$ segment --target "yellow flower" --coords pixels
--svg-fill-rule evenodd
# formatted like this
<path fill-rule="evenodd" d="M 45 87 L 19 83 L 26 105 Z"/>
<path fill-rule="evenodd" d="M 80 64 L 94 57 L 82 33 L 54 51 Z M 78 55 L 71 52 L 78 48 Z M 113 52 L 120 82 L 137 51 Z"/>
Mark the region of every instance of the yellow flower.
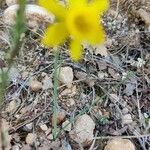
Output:
<path fill-rule="evenodd" d="M 43 44 L 49 47 L 52 47 L 57 46 L 64 43 L 67 37 L 71 36 L 70 53 L 71 56 L 74 61 L 78 61 L 81 58 L 83 50 L 82 49 L 82 44 L 83 42 L 87 42 L 92 45 L 98 44 L 104 42 L 105 38 L 105 33 L 101 21 L 100 23 L 100 18 L 103 14 L 108 8 L 109 4 L 108 0 L 89 0 L 91 1 L 85 0 L 67 0 L 66 5 L 64 5 L 60 4 L 57 0 L 39 0 L 39 4 L 46 9 L 51 12 L 56 16 L 56 22 L 48 27 L 42 40 Z"/>

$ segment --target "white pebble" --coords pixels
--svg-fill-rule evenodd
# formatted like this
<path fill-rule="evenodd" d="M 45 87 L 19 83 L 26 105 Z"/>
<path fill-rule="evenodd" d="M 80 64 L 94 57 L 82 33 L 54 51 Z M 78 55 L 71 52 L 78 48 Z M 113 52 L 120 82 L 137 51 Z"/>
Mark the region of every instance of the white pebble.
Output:
<path fill-rule="evenodd" d="M 135 150 L 135 146 L 134 145 L 130 140 L 126 139 L 117 138 L 112 140 L 111 140 L 107 142 L 107 144 L 104 149 L 105 150 Z"/>
<path fill-rule="evenodd" d="M 129 124 L 133 122 L 131 115 L 132 114 L 125 114 L 127 115 L 123 115 L 122 118 L 122 124 Z"/>
<path fill-rule="evenodd" d="M 27 137 L 26 135 L 26 140 L 25 140 L 27 144 L 32 145 L 34 144 L 32 143 L 34 143 L 36 139 L 36 135 L 32 133 L 28 133 Z"/>
<path fill-rule="evenodd" d="M 68 67 L 62 67 L 60 68 L 60 72 L 59 79 L 62 83 L 67 84 L 71 83 L 73 80 L 73 71 L 71 67 L 67 66 Z"/>
<path fill-rule="evenodd" d="M 42 7 L 38 6 L 39 5 L 27 4 L 26 7 L 25 11 L 25 15 L 27 20 L 27 25 L 31 28 L 37 28 L 41 26 L 42 25 L 44 25 L 50 23 L 50 24 L 53 23 L 55 18 L 54 15 L 49 12 L 47 12 L 47 10 Z M 15 23 L 16 13 L 18 9 L 19 4 L 14 4 L 16 5 L 9 6 L 4 12 L 3 19 L 5 24 L 10 25 L 14 25 Z"/>
<path fill-rule="evenodd" d="M 19 146 L 18 145 L 14 145 L 13 147 L 12 145 L 12 150 L 20 150 Z"/>
<path fill-rule="evenodd" d="M 9 6 L 13 5 L 17 3 L 17 0 L 6 0 L 6 4 Z"/>
<path fill-rule="evenodd" d="M 36 80 L 32 80 L 34 81 L 31 81 L 30 86 L 31 90 L 36 92 L 42 89 L 42 83 Z"/>
<path fill-rule="evenodd" d="M 50 77 L 46 76 L 45 77 L 42 82 L 43 82 L 43 90 L 46 90 L 53 87 L 52 80 Z"/>
<path fill-rule="evenodd" d="M 17 105 L 16 100 L 14 100 L 10 101 L 10 103 L 8 105 L 6 109 L 7 112 L 12 113 L 17 107 Z"/>
<path fill-rule="evenodd" d="M 26 126 L 25 126 L 27 130 L 28 131 L 32 130 L 33 126 L 33 123 L 28 123 L 30 124 L 26 124 Z"/>
<path fill-rule="evenodd" d="M 84 146 L 85 146 L 91 143 L 91 142 L 93 138 L 93 132 L 95 127 L 95 123 L 94 122 L 89 115 L 85 114 L 81 116 L 76 120 L 74 130 L 70 131 L 70 135 L 71 139 L 72 139 L 78 143 L 80 143 Z"/>
<path fill-rule="evenodd" d="M 52 140 L 53 140 L 53 135 L 51 134 L 47 136 L 47 139 Z"/>
<path fill-rule="evenodd" d="M 123 108 L 122 112 L 124 115 L 128 113 L 129 112 L 128 108 L 124 107 L 126 108 Z"/>
<path fill-rule="evenodd" d="M 104 79 L 105 77 L 105 73 L 102 72 L 98 72 L 98 75 L 99 79 Z"/>
<path fill-rule="evenodd" d="M 71 99 L 68 99 L 67 104 L 68 107 L 76 105 L 75 104 L 75 102 L 73 98 L 69 98 Z"/>
<path fill-rule="evenodd" d="M 66 121 L 62 123 L 62 127 L 64 128 L 64 131 L 71 131 L 71 124 L 68 119 L 67 121 L 66 119 Z"/>
<path fill-rule="evenodd" d="M 47 131 L 48 129 L 48 128 L 46 124 L 42 124 L 41 126 L 40 124 L 40 128 L 44 131 Z"/>

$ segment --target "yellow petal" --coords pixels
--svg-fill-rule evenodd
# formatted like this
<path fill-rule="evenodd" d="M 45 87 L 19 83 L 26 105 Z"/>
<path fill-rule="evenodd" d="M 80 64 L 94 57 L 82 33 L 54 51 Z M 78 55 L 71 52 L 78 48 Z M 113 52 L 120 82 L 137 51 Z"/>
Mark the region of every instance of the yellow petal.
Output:
<path fill-rule="evenodd" d="M 64 43 L 68 34 L 67 30 L 64 24 L 62 23 L 57 23 L 47 28 L 47 31 L 46 29 L 45 34 L 42 40 L 42 44 L 43 44 L 48 47 L 54 47 Z"/>
<path fill-rule="evenodd" d="M 83 6 L 87 5 L 87 0 L 68 0 L 68 3 L 69 7 L 77 7 L 83 5 L 85 5 Z"/>
<path fill-rule="evenodd" d="M 70 55 L 73 61 L 79 61 L 81 59 L 83 51 L 83 49 L 81 45 L 80 41 L 76 40 L 72 40 L 74 41 L 71 41 L 70 48 Z"/>
<path fill-rule="evenodd" d="M 58 1 L 54 0 L 38 0 L 39 5 L 43 7 L 52 13 L 56 16 L 56 18 L 60 19 L 64 19 L 66 14 L 66 10 Z"/>
<path fill-rule="evenodd" d="M 90 44 L 94 44 L 101 43 L 103 40 L 104 42 L 104 33 L 102 25 L 99 24 L 99 14 L 93 8 L 87 7 L 82 7 L 82 9 L 76 9 L 70 10 L 70 12 L 68 16 L 67 17 L 66 21 L 66 25 L 70 34 L 76 39 L 80 40 L 78 41 L 83 41 L 90 42 Z"/>
<path fill-rule="evenodd" d="M 95 27 L 95 28 L 91 35 L 87 36 L 87 42 L 88 42 L 92 45 L 100 44 L 104 42 L 105 40 L 105 35 L 106 37 L 105 32 L 103 28 L 102 24 L 98 25 L 100 26 Z"/>
<path fill-rule="evenodd" d="M 87 8 L 89 7 L 80 7 L 77 9 L 71 9 L 69 13 L 68 14 L 66 21 L 66 25 L 68 29 L 70 34 L 74 36 L 76 39 L 83 40 L 85 37 L 86 39 L 87 34 L 93 30 L 94 24 L 96 21 L 96 24 L 98 20 L 95 21 L 95 16 L 90 9 Z"/>
<path fill-rule="evenodd" d="M 101 14 L 102 14 L 108 10 L 109 6 L 109 0 L 93 0 L 90 2 L 91 6 L 92 7 L 96 10 Z"/>

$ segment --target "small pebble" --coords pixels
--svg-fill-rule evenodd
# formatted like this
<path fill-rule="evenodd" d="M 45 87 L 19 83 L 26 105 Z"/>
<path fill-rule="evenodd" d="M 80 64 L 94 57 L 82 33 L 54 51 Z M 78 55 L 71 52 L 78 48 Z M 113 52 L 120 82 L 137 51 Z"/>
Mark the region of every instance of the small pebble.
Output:
<path fill-rule="evenodd" d="M 133 121 L 131 115 L 132 114 L 125 114 L 127 115 L 123 115 L 122 118 L 122 123 L 123 125 L 132 123 Z"/>
<path fill-rule="evenodd" d="M 141 8 L 142 9 L 140 9 L 136 12 L 141 18 L 145 23 L 146 25 L 150 25 L 150 13 L 149 13 L 145 10 Z"/>
<path fill-rule="evenodd" d="M 122 112 L 125 116 L 126 113 L 127 115 L 129 111 L 128 108 L 124 107 L 126 108 L 123 108 Z"/>
<path fill-rule="evenodd" d="M 28 71 L 24 71 L 22 74 L 22 79 L 25 80 L 28 76 L 29 78 L 29 72 Z"/>
<path fill-rule="evenodd" d="M 25 140 L 27 144 L 32 145 L 33 145 L 36 138 L 36 135 L 32 133 L 28 133 L 27 137 L 26 135 L 26 140 Z"/>
<path fill-rule="evenodd" d="M 53 140 L 53 135 L 51 134 L 47 136 L 47 139 L 52 140 Z"/>
<path fill-rule="evenodd" d="M 48 128 L 46 124 L 42 124 L 41 126 L 40 124 L 40 128 L 44 131 L 47 131 L 48 129 Z"/>
<path fill-rule="evenodd" d="M 73 98 L 71 98 L 67 100 L 67 106 L 70 107 L 75 105 L 75 102 Z"/>
<path fill-rule="evenodd" d="M 53 14 L 49 12 L 45 9 L 44 8 L 37 5 L 31 4 L 27 4 L 26 6 L 25 13 L 27 22 L 27 26 L 33 29 L 36 29 L 40 27 L 45 27 L 47 23 L 48 24 L 52 24 L 53 23 L 55 18 Z M 5 24 L 10 25 L 14 25 L 15 23 L 16 14 L 19 6 L 18 4 L 15 4 L 10 6 L 6 9 L 5 10 L 3 14 L 3 19 Z"/>
<path fill-rule="evenodd" d="M 27 131 L 28 131 L 32 130 L 33 126 L 33 123 L 28 123 L 30 124 L 26 124 L 26 126 L 25 126 Z"/>
<path fill-rule="evenodd" d="M 13 67 L 9 70 L 8 74 L 9 80 L 15 83 L 17 82 L 18 78 L 22 77 L 21 76 L 21 75 L 18 69 L 14 67 Z"/>
<path fill-rule="evenodd" d="M 17 105 L 16 100 L 14 100 L 10 101 L 10 103 L 8 105 L 6 109 L 7 112 L 12 113 L 17 107 Z"/>
<path fill-rule="evenodd" d="M 108 141 L 106 146 L 105 146 L 104 150 L 135 150 L 135 146 L 134 145 L 130 140 L 126 139 L 116 138 L 117 139 L 110 140 Z"/>
<path fill-rule="evenodd" d="M 42 83 L 38 81 L 34 80 L 32 82 L 31 80 L 30 86 L 31 90 L 35 92 L 36 92 L 42 89 Z"/>
<path fill-rule="evenodd" d="M 106 46 L 103 44 L 101 45 L 96 46 L 96 48 L 94 52 L 96 55 L 101 54 L 99 55 L 105 56 L 109 55 L 108 54 Z"/>
<path fill-rule="evenodd" d="M 6 0 L 6 4 L 9 6 L 13 5 L 17 3 L 17 0 Z"/>
<path fill-rule="evenodd" d="M 105 77 L 105 73 L 101 72 L 98 72 L 98 78 L 100 79 L 104 79 Z"/>
<path fill-rule="evenodd" d="M 14 145 L 13 147 L 12 145 L 12 150 L 20 150 L 19 146 L 18 145 Z"/>
<path fill-rule="evenodd" d="M 50 77 L 46 76 L 45 77 L 42 82 L 43 82 L 43 88 L 42 86 L 43 90 L 46 90 L 53 87 L 52 80 Z"/>
<path fill-rule="evenodd" d="M 48 135 L 51 133 L 52 129 L 50 128 L 47 130 L 46 130 L 45 134 Z"/>
<path fill-rule="evenodd" d="M 73 71 L 71 67 L 67 66 L 68 67 L 62 67 L 60 68 L 60 72 L 59 79 L 62 83 L 67 84 L 71 83 L 73 80 Z"/>
<path fill-rule="evenodd" d="M 67 121 L 66 119 L 66 121 L 62 123 L 62 127 L 64 128 L 64 131 L 69 131 L 67 132 L 71 131 L 71 124 L 68 119 Z"/>
<path fill-rule="evenodd" d="M 75 141 L 75 142 L 80 143 L 84 146 L 86 146 L 90 144 L 92 140 L 94 135 L 93 136 L 94 127 L 95 129 L 95 124 L 91 117 L 89 115 L 85 114 L 79 117 L 78 118 L 75 123 L 74 129 L 69 132 L 70 138 Z"/>
<path fill-rule="evenodd" d="M 31 145 L 25 144 L 22 146 L 22 150 L 32 150 L 30 146 Z"/>

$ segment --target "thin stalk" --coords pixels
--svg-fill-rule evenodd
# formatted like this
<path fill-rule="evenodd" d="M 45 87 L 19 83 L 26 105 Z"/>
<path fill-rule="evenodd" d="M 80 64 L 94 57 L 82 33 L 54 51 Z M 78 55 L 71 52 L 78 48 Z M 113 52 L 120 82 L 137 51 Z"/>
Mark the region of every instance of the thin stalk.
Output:
<path fill-rule="evenodd" d="M 19 0 L 19 8 L 17 12 L 16 20 L 16 24 L 14 26 L 11 31 L 12 37 L 12 42 L 11 40 L 12 47 L 10 52 L 8 56 L 8 72 L 11 67 L 14 61 L 14 58 L 19 54 L 20 48 L 22 44 L 22 40 L 21 38 L 22 34 L 26 31 L 25 22 L 26 18 L 25 20 L 25 12 L 26 0 Z"/>
<path fill-rule="evenodd" d="M 1 69 L 0 78 L 1 81 L 0 86 L 0 143 L 2 143 L 0 149 L 5 150 L 5 141 L 7 141 L 7 139 L 5 137 L 5 133 L 6 132 L 2 131 L 2 114 L 1 114 L 3 102 L 4 102 L 6 90 L 8 79 L 8 73 L 14 61 L 14 59 L 18 54 L 20 50 L 21 44 L 22 44 L 21 37 L 22 33 L 26 32 L 25 31 L 25 13 L 24 15 L 25 10 L 26 0 L 19 0 L 19 8 L 17 12 L 16 19 L 16 23 L 12 29 L 11 36 L 12 34 L 12 46 L 11 51 L 6 54 L 8 55 L 7 62 L 8 66 L 6 67 L 8 68 L 7 71 L 4 71 L 3 68 L 0 68 Z M 0 4 L 2 1 L 0 0 Z"/>
<path fill-rule="evenodd" d="M 58 134 L 57 120 L 58 116 L 58 89 L 57 91 L 58 85 L 58 81 L 59 73 L 58 69 L 59 63 L 58 64 L 59 56 L 59 50 L 57 50 L 55 51 L 54 66 L 54 72 L 53 77 L 54 81 L 53 92 L 53 122 L 52 120 L 53 126 L 53 133 L 52 131 L 53 135 L 53 139 L 55 140 L 57 138 Z"/>

